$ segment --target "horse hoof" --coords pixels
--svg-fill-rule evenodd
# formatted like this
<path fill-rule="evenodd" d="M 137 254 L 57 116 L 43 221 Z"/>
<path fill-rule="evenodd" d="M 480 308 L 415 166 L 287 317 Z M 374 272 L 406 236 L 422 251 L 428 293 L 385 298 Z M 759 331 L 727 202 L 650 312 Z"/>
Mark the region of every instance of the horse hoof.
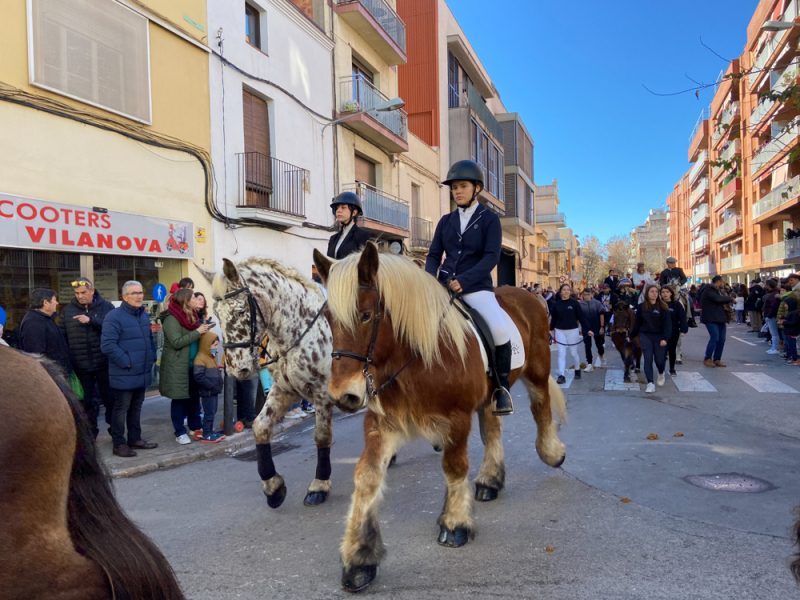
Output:
<path fill-rule="evenodd" d="M 388 465 L 388 467 L 391 467 L 396 465 L 397 460 L 397 456 L 396 454 L 392 456 Z"/>
<path fill-rule="evenodd" d="M 630 377 L 624 377 L 624 383 L 630 383 L 632 382 Z"/>
<path fill-rule="evenodd" d="M 495 500 L 498 496 L 499 490 L 480 484 L 476 484 L 475 495 L 475 500 L 482 502 L 487 502 Z"/>
<path fill-rule="evenodd" d="M 329 493 L 325 491 L 318 491 L 316 492 L 308 492 L 304 500 L 304 506 L 317 506 L 325 502 Z"/>
<path fill-rule="evenodd" d="M 273 495 L 267 495 L 267 501 L 269 508 L 276 509 L 281 506 L 285 499 L 286 498 L 287 490 L 285 485 L 281 485 L 276 491 Z"/>
<path fill-rule="evenodd" d="M 466 527 L 461 527 L 451 530 L 442 525 L 440 528 L 440 534 L 437 540 L 440 545 L 453 548 L 461 547 L 467 543 L 469 538 L 469 531 Z"/>
<path fill-rule="evenodd" d="M 566 457 L 566 455 L 563 455 L 559 461 L 554 465 L 553 464 L 553 468 L 558 468 L 562 466 L 565 461 Z"/>
<path fill-rule="evenodd" d="M 341 584 L 344 590 L 351 593 L 357 593 L 362 591 L 368 587 L 376 578 L 378 569 L 377 565 L 366 565 L 364 566 L 353 566 L 348 569 L 343 569 Z"/>

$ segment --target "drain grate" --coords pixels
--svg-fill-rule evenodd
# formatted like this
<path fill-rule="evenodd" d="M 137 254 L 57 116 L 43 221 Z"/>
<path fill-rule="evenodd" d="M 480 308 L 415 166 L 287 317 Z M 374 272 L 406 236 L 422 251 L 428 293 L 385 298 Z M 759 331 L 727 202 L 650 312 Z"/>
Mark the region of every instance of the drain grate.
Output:
<path fill-rule="evenodd" d="M 682 478 L 688 483 L 704 489 L 716 491 L 747 493 L 759 493 L 775 489 L 774 485 L 767 481 L 762 479 L 744 474 L 736 473 L 718 473 L 720 474 L 698 475 L 690 475 Z"/>
<path fill-rule="evenodd" d="M 298 448 L 300 447 L 299 445 L 282 442 L 273 442 L 271 445 L 271 451 L 273 458 L 279 455 Z M 257 462 L 257 453 L 255 448 L 249 450 L 243 451 L 232 455 L 232 458 L 246 462 Z"/>

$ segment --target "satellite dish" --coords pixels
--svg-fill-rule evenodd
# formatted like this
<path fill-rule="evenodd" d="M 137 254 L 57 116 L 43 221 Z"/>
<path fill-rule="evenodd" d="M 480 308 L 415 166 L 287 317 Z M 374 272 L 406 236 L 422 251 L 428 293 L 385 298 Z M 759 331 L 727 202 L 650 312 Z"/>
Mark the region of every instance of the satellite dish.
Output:
<path fill-rule="evenodd" d="M 390 245 L 389 247 L 390 251 L 394 254 L 401 254 L 402 250 L 402 245 L 401 243 L 397 241 L 393 241 Z"/>

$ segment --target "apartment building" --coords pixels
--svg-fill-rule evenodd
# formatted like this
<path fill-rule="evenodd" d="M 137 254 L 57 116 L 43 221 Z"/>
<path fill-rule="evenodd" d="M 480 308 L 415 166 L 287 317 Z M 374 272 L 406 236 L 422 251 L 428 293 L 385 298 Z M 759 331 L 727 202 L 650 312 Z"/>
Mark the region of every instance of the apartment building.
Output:
<path fill-rule="evenodd" d="M 668 218 L 665 209 L 651 209 L 643 225 L 634 227 L 631 233 L 631 262 L 633 266 L 642 261 L 652 273 L 660 273 L 666 266 L 666 259 L 669 255 L 669 247 Z"/>
<path fill-rule="evenodd" d="M 798 53 L 798 0 L 761 0 L 747 28 L 747 43 L 741 56 L 731 62 L 720 76 L 711 105 L 702 112 L 692 133 L 688 159 L 693 164 L 688 173 L 690 240 L 688 250 L 671 235 L 671 250 L 684 264 L 688 261 L 701 281 L 720 273 L 729 282 L 748 281 L 757 276 L 784 276 L 800 267 L 800 246 L 792 231 L 800 225 L 800 163 L 790 160 L 792 152 L 798 145 L 798 111 L 792 98 L 785 101 L 771 99 L 764 94 L 779 94 L 798 82 Z M 674 192 L 669 199 L 671 211 L 678 210 L 679 199 Z M 734 164 L 732 169 L 723 168 L 722 164 Z"/>
<path fill-rule="evenodd" d="M 555 290 L 562 281 L 567 281 L 571 272 L 570 263 L 573 243 L 571 230 L 566 229 L 566 215 L 558 210 L 560 203 L 557 180 L 553 179 L 552 185 L 534 185 L 534 198 L 535 220 L 537 227 L 541 227 L 547 240 L 547 245 L 538 247 L 538 252 L 546 257 L 548 269 L 546 276 L 543 275 L 547 286 L 552 286 Z"/>
<path fill-rule="evenodd" d="M 207 25 L 205 0 L 94 0 L 90 2 L 75 0 L 2 0 L 0 6 L 4 27 L 0 65 L 0 300 L 8 316 L 4 336 L 13 343 L 21 318 L 28 309 L 30 292 L 35 288 L 53 288 L 62 304 L 74 298 L 71 282 L 81 276 L 92 278 L 99 292 L 109 301 L 120 302 L 121 285 L 129 279 L 142 282 L 147 306 L 154 311 L 161 284 L 167 286 L 185 276 L 203 280 L 192 264 L 211 265 L 212 253 L 207 238 L 211 223 L 213 176 L 210 158 Z"/>

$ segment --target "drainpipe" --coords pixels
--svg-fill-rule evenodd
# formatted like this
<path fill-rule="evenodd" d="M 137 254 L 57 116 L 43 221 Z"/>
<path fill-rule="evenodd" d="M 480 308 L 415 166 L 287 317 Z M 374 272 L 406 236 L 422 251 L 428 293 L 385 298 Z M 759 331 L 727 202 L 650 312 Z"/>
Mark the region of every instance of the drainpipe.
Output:
<path fill-rule="evenodd" d="M 329 0 L 331 25 L 331 38 L 334 43 L 334 47 L 331 56 L 332 95 L 333 107 L 333 111 L 332 118 L 335 119 L 337 103 L 337 88 L 336 65 L 335 60 L 336 56 L 335 52 L 336 38 L 335 34 L 333 0 Z M 339 171 L 338 148 L 338 124 L 334 123 L 332 126 L 333 146 L 333 166 L 334 188 L 333 192 L 334 198 L 339 192 Z"/>

